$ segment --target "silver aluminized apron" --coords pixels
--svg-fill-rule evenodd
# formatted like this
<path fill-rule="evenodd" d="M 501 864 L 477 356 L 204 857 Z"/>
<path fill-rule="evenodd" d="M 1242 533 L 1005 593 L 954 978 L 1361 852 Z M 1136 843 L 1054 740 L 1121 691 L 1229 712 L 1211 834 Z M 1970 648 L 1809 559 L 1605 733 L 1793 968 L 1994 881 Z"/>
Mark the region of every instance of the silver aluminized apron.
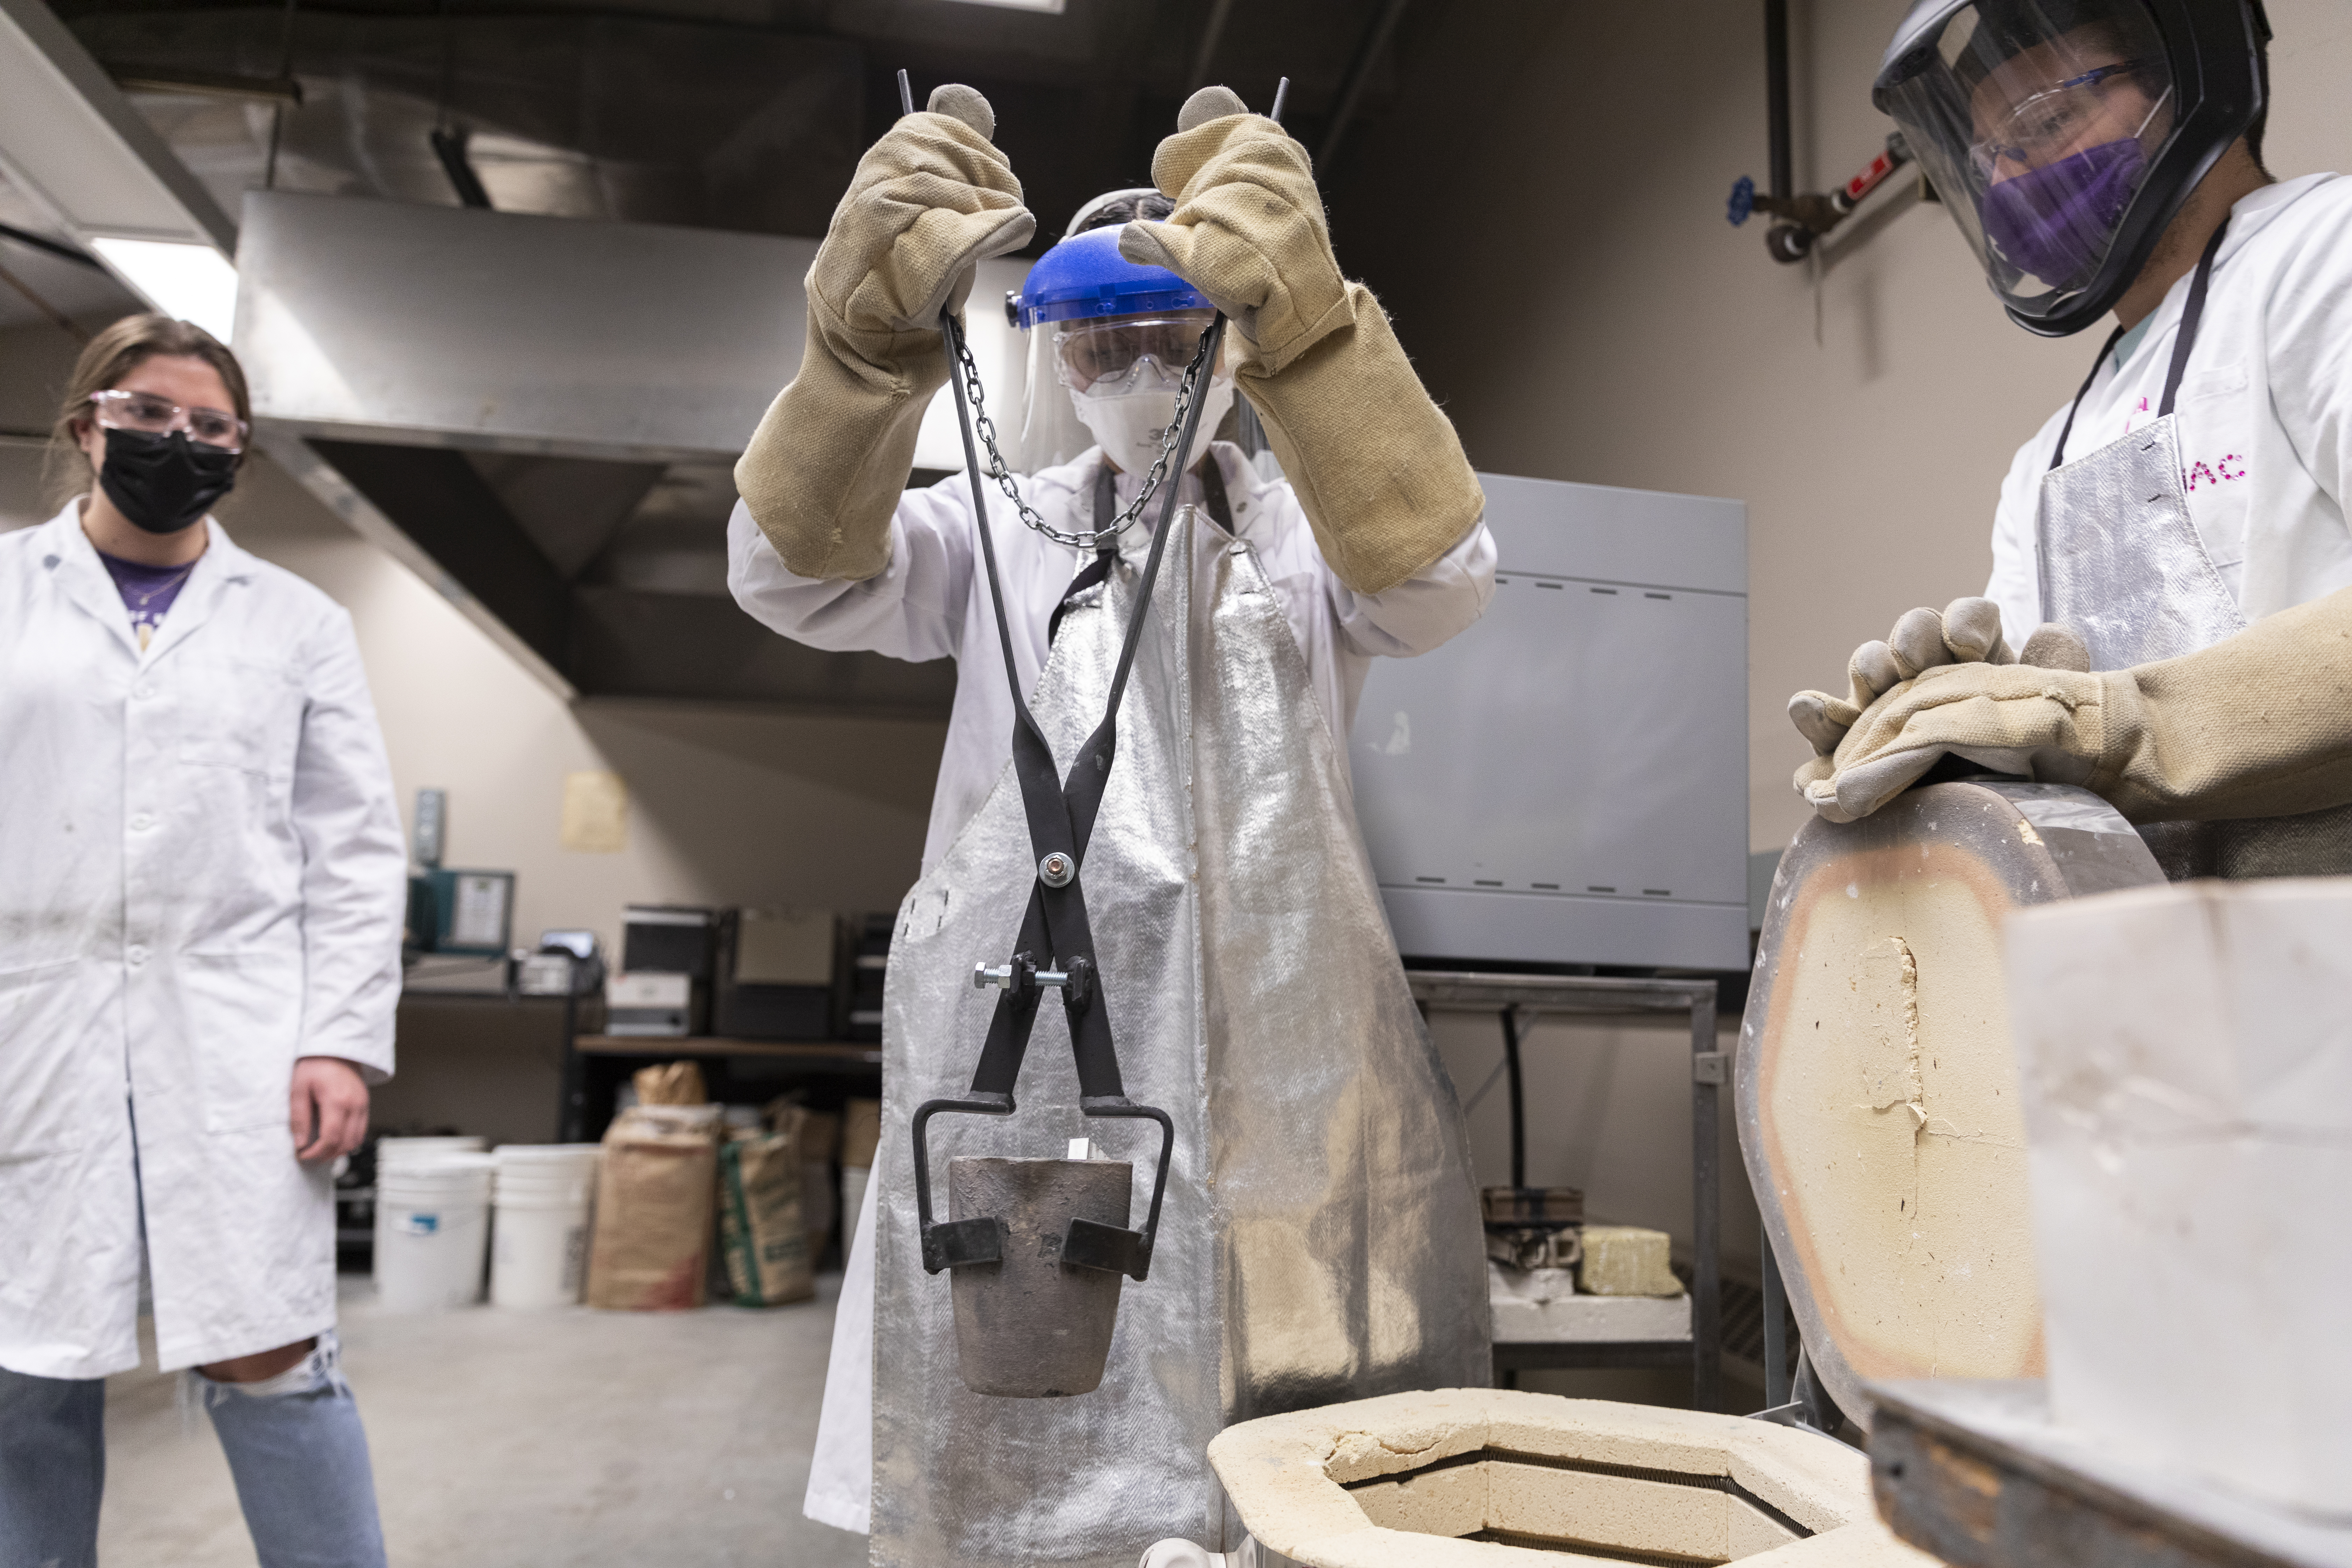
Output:
<path fill-rule="evenodd" d="M 892 943 L 885 1006 L 885 1110 L 877 1172 L 873 1563 L 887 1565 L 1133 1564 L 1150 1543 L 1173 1535 L 1230 1550 L 1241 1540 L 1203 1451 L 1234 1421 L 1375 1394 L 1488 1383 L 1491 1362 L 1480 1226 L 1461 1112 L 1409 993 L 1355 823 L 1351 796 L 1300 649 L 1254 551 L 1190 508 L 1177 516 L 1120 718 L 1119 742 L 1082 875 L 1126 1092 L 1171 1114 L 1174 1157 L 1149 1279 L 1125 1284 L 1107 1375 L 1097 1393 L 1062 1399 L 997 1399 L 970 1393 L 959 1374 L 949 1275 L 923 1271 L 910 1166 L 908 1122 L 918 1104 L 965 1092 L 992 1014 L 972 970 L 1007 959 L 1038 871 L 1012 766 L 940 863 L 906 898 Z M 956 1154 L 1060 1155 L 1068 1138 L 1090 1136 L 1138 1166 L 1137 1212 L 1147 1199 L 1160 1132 L 1150 1122 L 1085 1119 L 1061 1009 L 1040 1007 L 1011 1118 L 942 1117 L 929 1123 L 934 1181 Z M 1139 574 L 1124 562 L 1063 619 L 1031 707 L 1064 770 L 1101 717 Z"/>
<path fill-rule="evenodd" d="M 2072 463 L 2063 462 L 2071 414 L 2040 490 L 2036 525 L 2041 616 L 2073 626 L 2085 640 L 2094 671 L 2117 670 L 2195 652 L 2243 630 L 2247 623 L 2194 527 L 2186 500 L 2175 398 L 2194 345 L 2224 224 L 2203 252 L 2186 300 L 2157 420 Z M 2352 805 L 2294 816 L 2203 823 L 2163 822 L 2138 825 L 2140 833 L 2170 879 L 2333 874 L 2352 871 Z M 2104 363 L 2116 339 L 2111 337 L 2097 363 Z"/>

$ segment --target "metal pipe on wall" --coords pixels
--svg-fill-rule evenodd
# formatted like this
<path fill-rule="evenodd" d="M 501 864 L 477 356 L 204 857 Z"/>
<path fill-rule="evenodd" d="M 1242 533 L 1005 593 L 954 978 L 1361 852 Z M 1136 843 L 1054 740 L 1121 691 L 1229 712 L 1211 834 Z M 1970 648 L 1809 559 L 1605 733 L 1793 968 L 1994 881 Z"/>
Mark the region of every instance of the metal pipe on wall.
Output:
<path fill-rule="evenodd" d="M 1769 148 L 1769 188 L 1771 197 L 1783 200 L 1794 194 L 1790 137 L 1790 116 L 1787 0 L 1765 0 L 1765 20 L 1768 84 L 1768 116 Z"/>
<path fill-rule="evenodd" d="M 1767 57 L 1769 195 L 1777 213 L 1795 194 L 1792 164 L 1790 98 L 1787 0 L 1765 0 L 1766 53 Z M 1767 232 L 1768 247 L 1776 259 L 1793 263 L 1811 250 L 1817 236 L 1807 226 L 1783 219 Z"/>

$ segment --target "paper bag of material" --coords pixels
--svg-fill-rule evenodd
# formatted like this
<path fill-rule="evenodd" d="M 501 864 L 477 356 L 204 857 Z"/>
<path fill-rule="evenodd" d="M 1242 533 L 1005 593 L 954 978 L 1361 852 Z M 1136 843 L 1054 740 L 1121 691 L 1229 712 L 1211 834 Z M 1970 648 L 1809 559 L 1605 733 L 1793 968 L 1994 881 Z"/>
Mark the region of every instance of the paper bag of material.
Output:
<path fill-rule="evenodd" d="M 767 1107 L 768 1125 L 776 1131 L 786 1131 L 797 1124 L 803 1173 L 803 1220 L 807 1233 L 810 1257 L 814 1260 L 822 1258 L 832 1239 L 837 1205 L 833 1167 L 840 1144 L 841 1119 L 837 1113 L 809 1110 L 788 1099 L 778 1099 Z"/>
<path fill-rule="evenodd" d="M 612 1310 L 682 1310 L 702 1306 L 711 1235 L 719 1107 L 635 1106 L 617 1116 L 603 1140 L 586 1293 L 587 1305 Z"/>
<path fill-rule="evenodd" d="M 803 1217 L 803 1162 L 798 1138 L 788 1132 L 739 1131 L 718 1150 L 720 1247 L 735 1300 L 744 1306 L 772 1306 L 814 1296 L 811 1249 Z"/>
<path fill-rule="evenodd" d="M 641 1068 L 632 1076 L 640 1106 L 699 1106 L 709 1100 L 701 1069 L 693 1060 L 681 1060 Z"/>

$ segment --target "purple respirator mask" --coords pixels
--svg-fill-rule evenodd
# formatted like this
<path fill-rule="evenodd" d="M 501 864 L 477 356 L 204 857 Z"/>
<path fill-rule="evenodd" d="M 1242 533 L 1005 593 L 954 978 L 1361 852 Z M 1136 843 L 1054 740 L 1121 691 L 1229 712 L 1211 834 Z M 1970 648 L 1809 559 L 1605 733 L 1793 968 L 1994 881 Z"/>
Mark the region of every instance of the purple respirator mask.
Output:
<path fill-rule="evenodd" d="M 2147 166 L 2147 155 L 2137 138 L 2126 138 L 2093 148 L 1995 184 L 1986 192 L 1980 209 L 1986 237 L 2007 261 L 2056 289 L 2076 285 L 2096 267 L 2114 237 L 2118 222 L 2139 184 Z"/>

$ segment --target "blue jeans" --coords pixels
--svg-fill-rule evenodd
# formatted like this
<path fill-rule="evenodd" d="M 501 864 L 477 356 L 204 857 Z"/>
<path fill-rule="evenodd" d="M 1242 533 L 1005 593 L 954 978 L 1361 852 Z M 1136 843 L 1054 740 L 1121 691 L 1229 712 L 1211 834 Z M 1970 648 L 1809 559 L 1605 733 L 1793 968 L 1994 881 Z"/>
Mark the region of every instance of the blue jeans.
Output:
<path fill-rule="evenodd" d="M 354 1398 L 339 1368 L 339 1348 L 331 1331 L 309 1356 L 288 1373 L 257 1384 L 221 1384 L 188 1372 L 189 1389 L 208 1412 L 229 1465 L 261 1568 L 384 1568 L 385 1557 L 366 1443 Z M 0 1568 L 95 1568 L 100 1500 L 104 1482 L 104 1381 L 41 1378 L 0 1369 Z"/>

